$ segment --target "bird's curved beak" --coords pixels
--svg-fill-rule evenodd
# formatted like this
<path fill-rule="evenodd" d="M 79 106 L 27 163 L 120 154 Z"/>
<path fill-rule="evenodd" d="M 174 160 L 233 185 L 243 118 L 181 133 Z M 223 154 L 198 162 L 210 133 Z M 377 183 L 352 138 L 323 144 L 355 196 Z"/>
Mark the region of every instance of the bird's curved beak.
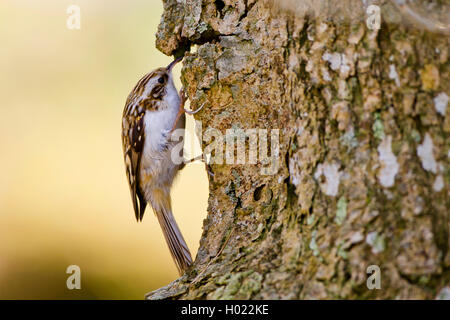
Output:
<path fill-rule="evenodd" d="M 167 66 L 167 71 L 170 72 L 177 63 L 182 61 L 183 59 L 183 57 L 180 57 L 176 59 Z"/>

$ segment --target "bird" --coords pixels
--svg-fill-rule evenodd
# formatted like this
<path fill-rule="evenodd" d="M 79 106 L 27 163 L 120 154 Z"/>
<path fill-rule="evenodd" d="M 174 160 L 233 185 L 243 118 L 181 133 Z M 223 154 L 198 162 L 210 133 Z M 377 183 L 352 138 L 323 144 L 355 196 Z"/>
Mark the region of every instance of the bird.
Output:
<path fill-rule="evenodd" d="M 157 68 L 143 76 L 137 83 L 126 100 L 122 118 L 122 141 L 126 173 L 131 194 L 134 212 L 137 222 L 142 221 L 147 204 L 151 206 L 157 218 L 170 252 L 181 277 L 192 264 L 192 259 L 189 249 L 177 224 L 172 211 L 170 191 L 174 180 L 177 174 L 184 166 L 184 162 L 174 161 L 172 155 L 178 142 L 171 139 L 174 130 L 181 129 L 181 140 L 184 140 L 185 114 L 196 114 L 202 107 L 194 111 L 185 110 L 184 106 L 187 99 L 183 88 L 178 93 L 173 81 L 172 71 L 174 66 L 184 58 L 182 57 L 176 59 L 166 67 Z M 178 156 L 183 157 L 183 148 L 180 148 Z"/>

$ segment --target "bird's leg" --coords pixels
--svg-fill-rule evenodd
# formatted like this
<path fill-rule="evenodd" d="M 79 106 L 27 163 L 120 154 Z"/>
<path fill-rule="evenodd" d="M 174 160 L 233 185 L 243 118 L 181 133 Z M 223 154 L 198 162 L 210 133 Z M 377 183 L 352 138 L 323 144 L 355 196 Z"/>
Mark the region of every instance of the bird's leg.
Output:
<path fill-rule="evenodd" d="M 180 103 L 178 112 L 172 128 L 170 132 L 171 133 L 175 130 L 177 123 L 183 113 L 186 113 L 190 115 L 193 115 L 200 111 L 203 108 L 204 104 L 201 107 L 194 111 L 186 110 L 184 107 L 187 98 L 185 94 L 184 88 L 183 87 L 180 91 L 179 96 L 180 94 Z"/>
<path fill-rule="evenodd" d="M 186 113 L 190 115 L 196 114 L 198 112 L 203 108 L 204 104 L 196 110 L 194 111 L 186 110 L 184 107 L 185 103 L 187 99 L 185 93 L 184 88 L 182 88 L 179 93 L 180 97 L 180 103 L 178 112 L 174 123 L 172 128 L 170 132 L 170 134 L 175 130 L 177 123 L 179 119 L 183 113 Z M 196 157 L 192 159 L 185 161 L 185 164 L 193 162 L 197 160 L 202 160 L 205 164 L 207 173 L 214 178 L 214 174 L 213 174 L 209 165 L 205 160 L 205 157 L 204 157 L 202 152 L 202 155 Z"/>
<path fill-rule="evenodd" d="M 186 102 L 187 99 L 183 87 L 180 91 L 180 102 L 177 115 L 175 119 L 174 123 L 170 131 L 170 134 L 174 131 L 181 116 L 184 112 L 184 106 Z"/>

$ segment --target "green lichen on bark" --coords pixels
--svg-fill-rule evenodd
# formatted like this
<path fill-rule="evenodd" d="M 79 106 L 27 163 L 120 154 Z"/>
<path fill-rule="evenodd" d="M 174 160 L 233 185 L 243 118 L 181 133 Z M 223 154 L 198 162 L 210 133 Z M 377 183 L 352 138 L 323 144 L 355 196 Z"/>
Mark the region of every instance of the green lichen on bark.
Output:
<path fill-rule="evenodd" d="M 232 128 L 280 129 L 280 166 L 276 175 L 260 175 L 261 165 L 213 164 L 208 212 L 198 254 L 191 270 L 175 282 L 150 294 L 149 298 L 213 299 L 432 298 L 445 296 L 450 280 L 448 161 L 450 146 L 450 123 L 448 111 L 443 115 L 434 106 L 434 97 L 450 91 L 448 53 L 448 38 L 398 23 L 384 23 L 380 30 L 368 30 L 363 20 L 338 21 L 317 15 L 302 15 L 278 6 L 273 1 L 223 0 L 224 7 L 211 0 L 164 0 L 165 11 L 157 35 L 157 47 L 167 55 L 177 54 L 197 44 L 196 52 L 185 52 L 182 80 L 194 109 L 205 103 L 203 110 L 196 115 L 204 130 L 209 127 L 225 131 Z M 381 267 L 382 290 L 368 290 L 366 268 L 373 264 Z M 400 19 L 394 11 L 390 15 L 391 20 Z M 433 151 L 426 156 L 417 149 Z"/>

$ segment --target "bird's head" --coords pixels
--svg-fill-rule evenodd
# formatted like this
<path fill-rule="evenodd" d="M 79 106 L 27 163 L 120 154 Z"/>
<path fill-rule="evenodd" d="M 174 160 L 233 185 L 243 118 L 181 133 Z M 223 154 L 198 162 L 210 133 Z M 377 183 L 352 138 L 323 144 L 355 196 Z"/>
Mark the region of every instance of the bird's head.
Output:
<path fill-rule="evenodd" d="M 149 73 L 140 80 L 136 86 L 135 90 L 134 90 L 137 95 L 142 97 L 142 99 L 161 100 L 165 100 L 175 95 L 178 96 L 178 94 L 173 81 L 172 70 L 175 65 L 183 59 L 181 58 L 177 58 L 166 67 L 158 68 Z"/>

